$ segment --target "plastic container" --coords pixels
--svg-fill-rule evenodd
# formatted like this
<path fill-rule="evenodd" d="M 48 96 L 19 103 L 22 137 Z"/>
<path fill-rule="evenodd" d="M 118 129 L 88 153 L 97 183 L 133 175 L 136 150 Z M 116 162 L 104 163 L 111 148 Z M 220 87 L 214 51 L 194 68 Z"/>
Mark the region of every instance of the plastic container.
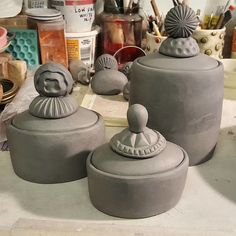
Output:
<path fill-rule="evenodd" d="M 73 60 L 77 60 L 78 59 L 82 61 L 93 69 L 96 52 L 96 42 L 97 36 L 100 31 L 100 27 L 95 27 L 92 31 L 80 33 L 66 33 L 66 41 L 67 45 L 68 57 L 69 62 Z"/>
<path fill-rule="evenodd" d="M 49 62 L 56 62 L 68 67 L 68 60 L 66 44 L 65 37 L 64 22 L 62 19 L 61 21 L 51 22 L 47 21 L 43 22 L 39 22 L 37 23 L 38 29 L 40 46 L 41 56 L 41 60 L 42 64 Z"/>
<path fill-rule="evenodd" d="M 38 39 L 38 35 L 36 30 L 28 29 L 9 29 L 9 32 L 15 34 L 15 36 L 10 45 L 7 49 L 7 52 L 10 52 L 15 59 L 22 60 L 26 61 L 27 65 L 30 66 L 34 66 L 39 64 L 39 60 Z"/>
<path fill-rule="evenodd" d="M 54 7 L 62 12 L 63 15 L 66 23 L 66 32 L 71 33 L 79 33 L 84 32 L 91 31 L 92 27 L 95 17 L 95 6 L 96 0 L 58 0 L 56 1 L 52 1 L 51 3 L 51 7 Z"/>

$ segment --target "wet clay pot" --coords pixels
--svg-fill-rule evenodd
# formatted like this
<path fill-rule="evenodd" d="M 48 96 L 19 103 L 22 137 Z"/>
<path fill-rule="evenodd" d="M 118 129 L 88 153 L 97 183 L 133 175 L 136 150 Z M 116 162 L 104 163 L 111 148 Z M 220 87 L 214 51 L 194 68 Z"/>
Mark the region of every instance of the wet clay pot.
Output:
<path fill-rule="evenodd" d="M 97 209 L 107 214 L 118 217 L 127 218 L 143 218 L 153 216 L 164 212 L 175 206 L 179 201 L 185 185 L 186 178 L 189 161 L 187 153 L 180 147 L 170 142 L 167 142 L 163 136 L 158 132 L 150 129 L 146 127 L 148 116 L 147 110 L 142 106 L 138 104 L 133 104 L 128 111 L 128 116 L 129 128 L 124 129 L 122 132 L 114 136 L 109 143 L 103 145 L 93 151 L 87 160 L 87 164 L 89 191 L 91 201 Z"/>
<path fill-rule="evenodd" d="M 104 123 L 102 117 L 98 114 L 94 112 L 78 106 L 78 104 L 70 94 L 73 86 L 73 80 L 69 72 L 63 66 L 53 63 L 43 64 L 36 72 L 34 79 L 36 89 L 40 95 L 33 100 L 28 110 L 16 116 L 7 129 L 7 135 L 9 144 L 12 163 L 15 173 L 22 178 L 29 181 L 39 183 L 58 183 L 76 180 L 86 176 L 86 160 L 89 153 L 97 147 L 104 143 L 105 133 Z"/>
<path fill-rule="evenodd" d="M 179 145 L 187 151 L 190 159 L 190 165 L 194 165 L 199 164 L 207 160 L 211 157 L 218 138 L 220 127 L 223 97 L 223 83 L 224 75 L 222 63 L 210 57 L 200 53 L 197 43 L 191 36 L 192 31 L 196 28 L 198 21 L 193 11 L 185 5 L 180 5 L 170 10 L 167 15 L 165 24 L 167 32 L 170 36 L 161 45 L 159 53 L 155 53 L 148 56 L 137 59 L 132 66 L 132 75 L 130 89 L 130 105 L 137 103 L 144 105 L 147 108 L 149 115 L 148 127 L 158 130 L 164 135 L 166 139 Z M 186 25 L 180 24 L 180 21 L 187 22 Z"/>

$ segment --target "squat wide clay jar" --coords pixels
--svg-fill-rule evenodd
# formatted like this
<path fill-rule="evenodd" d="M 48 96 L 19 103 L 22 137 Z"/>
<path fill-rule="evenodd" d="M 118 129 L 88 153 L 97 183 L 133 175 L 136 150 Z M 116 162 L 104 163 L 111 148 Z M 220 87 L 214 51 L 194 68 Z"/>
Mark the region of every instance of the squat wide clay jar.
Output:
<path fill-rule="evenodd" d="M 224 75 L 222 63 L 206 55 L 199 53 L 199 49 L 197 43 L 190 36 L 198 22 L 192 10 L 186 6 L 179 5 L 178 7 L 171 9 L 166 18 L 166 29 L 170 36 L 162 44 L 159 52 L 137 59 L 132 66 L 132 73 L 130 89 L 130 105 L 137 103 L 144 105 L 147 109 L 149 114 L 149 120 L 147 126 L 161 132 L 167 140 L 177 144 L 184 148 L 188 154 L 190 159 L 190 165 L 194 165 L 199 164 L 207 160 L 211 157 L 218 138 L 220 128 L 223 97 L 223 83 Z M 182 22 L 192 22 L 181 30 L 179 22 L 182 18 Z M 175 13 L 178 17 L 174 19 Z"/>
<path fill-rule="evenodd" d="M 92 152 L 87 160 L 87 164 L 89 191 L 91 201 L 97 209 L 107 214 L 118 217 L 127 218 L 143 218 L 157 215 L 169 210 L 177 204 L 182 194 L 185 184 L 189 161 L 187 153 L 180 147 L 170 142 L 166 142 L 165 138 L 158 132 L 150 129 L 146 127 L 148 116 L 147 110 L 142 105 L 134 104 L 128 109 L 128 116 L 129 128 L 124 129 L 121 133 L 116 134 L 110 141 L 110 142 L 99 147 Z"/>
<path fill-rule="evenodd" d="M 16 116 L 8 127 L 7 134 L 9 144 L 12 163 L 15 173 L 22 178 L 32 182 L 48 184 L 51 183 L 58 183 L 76 180 L 86 176 L 86 160 L 89 153 L 97 147 L 104 143 L 105 135 L 105 129 L 103 120 L 101 116 L 94 112 L 78 106 L 78 104 L 70 94 L 73 84 L 73 80 L 68 70 L 61 65 L 53 63 L 43 64 L 36 72 L 34 79 L 36 89 L 40 95 L 33 100 L 28 110 Z"/>

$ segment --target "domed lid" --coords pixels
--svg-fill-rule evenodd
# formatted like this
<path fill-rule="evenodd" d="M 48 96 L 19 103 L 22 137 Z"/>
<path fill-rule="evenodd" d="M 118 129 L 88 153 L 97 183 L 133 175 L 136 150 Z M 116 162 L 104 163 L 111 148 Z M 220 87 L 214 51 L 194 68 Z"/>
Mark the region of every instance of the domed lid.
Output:
<path fill-rule="evenodd" d="M 195 30 L 199 23 L 198 19 L 194 11 L 185 4 L 179 4 L 173 8 L 167 13 L 165 21 L 165 27 L 166 33 L 170 36 L 165 40 L 163 41 L 159 50 L 160 53 L 167 56 L 185 58 L 195 56 L 199 54 L 200 50 L 196 41 L 191 37 L 190 37 L 194 30 Z"/>
<path fill-rule="evenodd" d="M 131 176 L 148 175 L 168 171 L 177 167 L 186 157 L 186 153 L 181 148 L 174 144 L 166 141 L 164 137 L 158 132 L 150 129 L 146 127 L 148 116 L 147 110 L 142 105 L 134 104 L 129 109 L 127 114 L 129 125 L 129 127 L 113 137 L 108 145 L 106 144 L 98 148 L 92 153 L 91 162 L 96 168 L 107 173 L 121 175 Z"/>
<path fill-rule="evenodd" d="M 78 106 L 78 104 L 74 98 L 70 94 L 72 90 L 74 82 L 70 73 L 64 66 L 56 63 L 48 63 L 41 66 L 36 72 L 34 77 L 35 89 L 41 94 L 32 101 L 27 111 L 18 115 L 13 119 L 12 123 L 15 127 L 23 130 L 51 132 L 58 131 L 69 131 L 81 128 L 87 128 L 95 124 L 98 119 L 98 115 L 94 112 Z"/>
<path fill-rule="evenodd" d="M 132 70 L 135 71 L 135 66 L 139 65 L 144 67 L 146 68 L 150 68 L 158 70 L 179 71 L 197 71 L 201 70 L 201 71 L 214 69 L 218 67 L 220 63 L 221 62 L 219 62 L 213 58 L 201 53 L 196 56 L 187 58 L 178 58 L 166 56 L 161 54 L 157 52 L 158 53 L 154 53 L 147 56 L 138 58 L 134 63 L 134 67 L 132 67 Z"/>

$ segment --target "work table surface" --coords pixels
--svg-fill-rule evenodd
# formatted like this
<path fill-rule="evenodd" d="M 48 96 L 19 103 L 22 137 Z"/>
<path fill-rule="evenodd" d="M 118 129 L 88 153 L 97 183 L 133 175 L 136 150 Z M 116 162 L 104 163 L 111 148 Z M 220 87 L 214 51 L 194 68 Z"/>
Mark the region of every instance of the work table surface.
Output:
<path fill-rule="evenodd" d="M 128 220 L 108 216 L 96 210 L 90 202 L 88 193 L 87 178 L 67 183 L 60 184 L 44 185 L 32 183 L 22 180 L 14 174 L 11 163 L 9 152 L 0 152 L 0 236 L 6 235 L 21 236 L 36 236 L 45 235 L 50 236 L 54 235 L 59 236 L 91 236 L 95 234 L 105 236 L 114 236 L 118 235 L 127 236 L 201 236 L 236 236 L 236 101 L 224 100 L 223 112 L 221 130 L 217 146 L 213 158 L 209 161 L 201 165 L 189 168 L 186 185 L 181 199 L 177 206 L 164 214 L 149 218 L 137 220 Z M 106 127 L 106 133 L 107 141 L 114 134 L 121 130 L 123 127 Z"/>

